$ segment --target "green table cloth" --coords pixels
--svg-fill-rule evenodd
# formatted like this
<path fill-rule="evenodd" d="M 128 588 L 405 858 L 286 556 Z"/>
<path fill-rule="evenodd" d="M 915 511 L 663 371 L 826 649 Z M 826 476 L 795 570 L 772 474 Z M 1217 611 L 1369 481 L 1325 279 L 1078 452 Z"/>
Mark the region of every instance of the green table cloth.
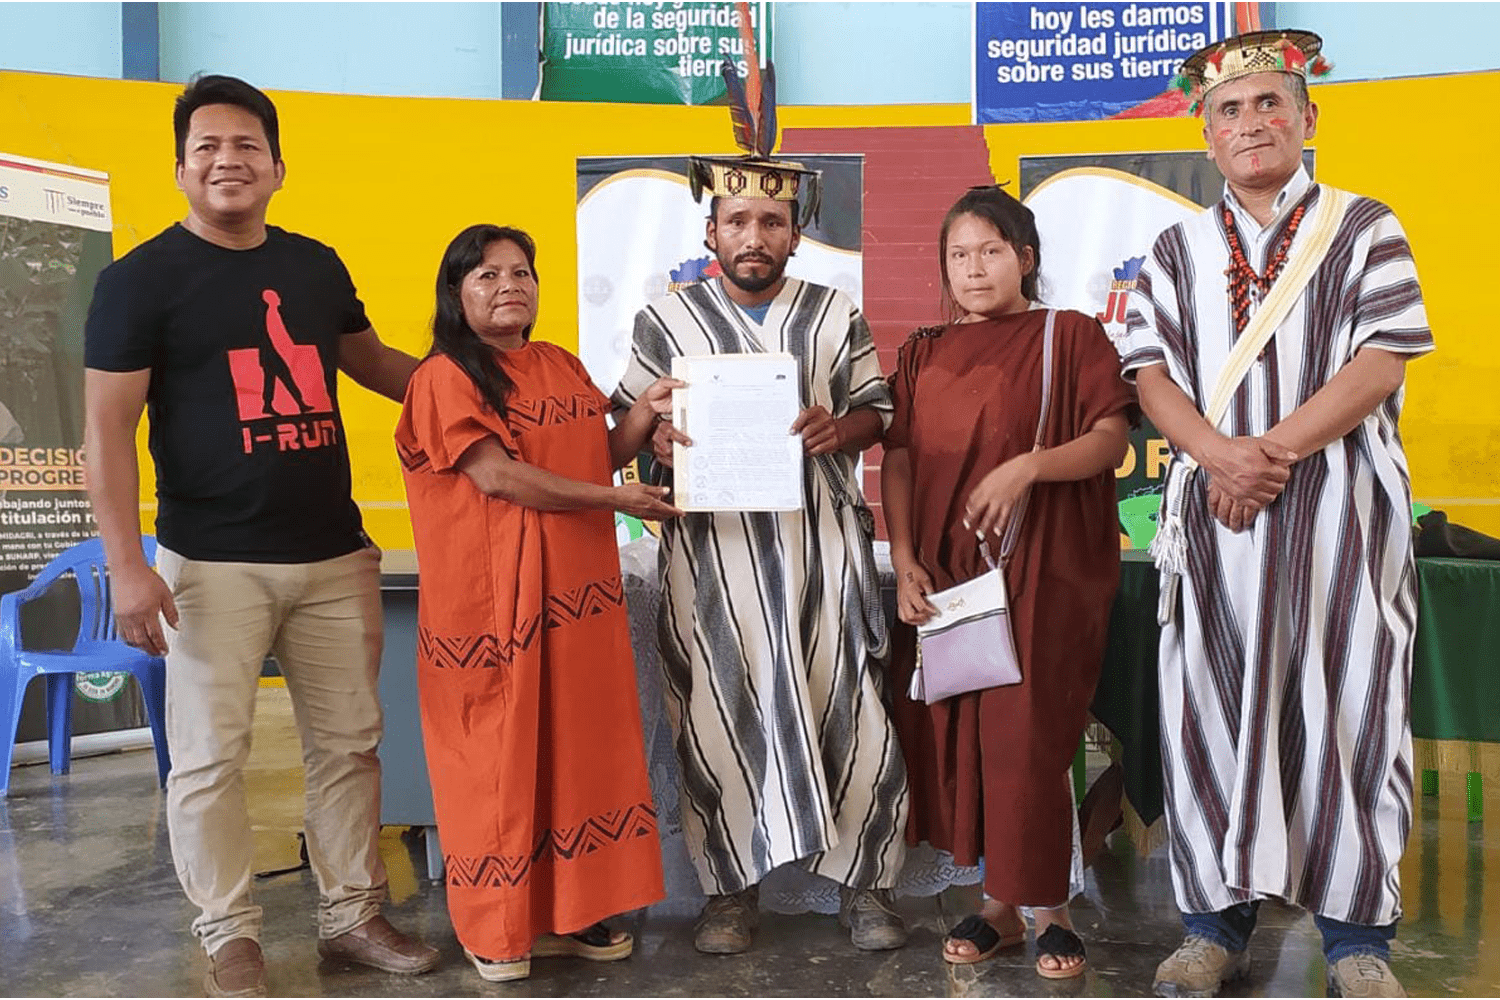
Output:
<path fill-rule="evenodd" d="M 1418 624 L 1412 682 L 1411 719 L 1414 736 L 1421 739 L 1500 743 L 1500 562 L 1446 558 L 1419 558 Z"/>

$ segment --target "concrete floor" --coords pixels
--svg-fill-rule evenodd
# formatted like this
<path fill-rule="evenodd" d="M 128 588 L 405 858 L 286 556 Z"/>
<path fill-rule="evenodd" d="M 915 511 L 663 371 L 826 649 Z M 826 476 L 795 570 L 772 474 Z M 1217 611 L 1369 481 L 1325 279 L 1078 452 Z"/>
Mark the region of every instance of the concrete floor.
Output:
<path fill-rule="evenodd" d="M 942 932 L 977 906 L 977 888 L 900 901 L 914 932 L 906 949 L 873 955 L 854 951 L 832 917 L 765 915 L 755 951 L 740 957 L 702 957 L 691 949 L 692 914 L 666 903 L 620 921 L 638 938 L 635 956 L 612 966 L 560 959 L 538 961 L 528 982 L 485 985 L 466 963 L 447 922 L 443 885 L 422 879 L 422 842 L 387 828 L 381 842 L 391 881 L 390 919 L 443 949 L 444 966 L 414 980 L 319 962 L 315 950 L 316 887 L 306 871 L 257 881 L 257 898 L 267 912 L 264 943 L 273 996 L 565 995 L 892 996 L 1149 996 L 1154 967 L 1181 939 L 1163 852 L 1141 860 L 1119 833 L 1090 873 L 1087 897 L 1074 903 L 1074 921 L 1088 944 L 1091 968 L 1084 978 L 1055 984 L 1036 977 L 1031 944 L 974 967 L 949 967 L 939 957 Z M 0 810 L 0 994 L 68 996 L 200 996 L 204 959 L 186 929 L 193 915 L 176 882 L 151 754 L 145 751 L 75 761 L 72 775 L 52 777 L 44 765 L 19 768 Z M 1441 796 L 1423 799 L 1402 874 L 1408 914 L 1393 952 L 1393 965 L 1412 995 L 1500 996 L 1500 838 L 1466 821 L 1461 785 L 1451 780 Z M 284 689 L 263 689 L 248 780 L 257 840 L 257 871 L 295 864 L 301 804 L 299 753 Z M 1323 995 L 1324 966 L 1312 921 L 1300 911 L 1268 903 L 1252 946 L 1254 968 L 1240 995 Z M 1485 805 L 1491 827 L 1500 824 L 1500 795 L 1491 790 Z"/>

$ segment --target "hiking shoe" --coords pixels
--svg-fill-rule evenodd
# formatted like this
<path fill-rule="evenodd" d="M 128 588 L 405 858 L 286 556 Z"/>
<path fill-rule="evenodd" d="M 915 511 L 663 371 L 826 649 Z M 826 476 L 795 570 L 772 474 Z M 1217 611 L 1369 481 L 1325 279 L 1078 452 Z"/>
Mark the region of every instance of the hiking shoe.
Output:
<path fill-rule="evenodd" d="M 710 954 L 737 954 L 747 951 L 752 945 L 754 932 L 758 925 L 758 887 L 752 886 L 737 893 L 710 896 L 698 920 L 695 931 L 694 946 L 700 952 Z"/>
<path fill-rule="evenodd" d="M 1153 986 L 1154 995 L 1165 997 L 1213 997 L 1218 995 L 1223 984 L 1248 975 L 1250 965 L 1248 951 L 1232 952 L 1203 937 L 1189 936 L 1175 952 L 1159 965 Z"/>
<path fill-rule="evenodd" d="M 1361 953 L 1344 957 L 1328 966 L 1327 985 L 1327 995 L 1333 997 L 1406 997 L 1406 993 L 1390 969 L 1386 960 L 1373 954 Z"/>
<path fill-rule="evenodd" d="M 860 889 L 842 886 L 840 890 L 839 924 L 849 929 L 851 942 L 857 949 L 870 951 L 895 949 L 905 945 L 909 933 L 904 922 L 894 909 L 892 892 L 888 890 Z"/>

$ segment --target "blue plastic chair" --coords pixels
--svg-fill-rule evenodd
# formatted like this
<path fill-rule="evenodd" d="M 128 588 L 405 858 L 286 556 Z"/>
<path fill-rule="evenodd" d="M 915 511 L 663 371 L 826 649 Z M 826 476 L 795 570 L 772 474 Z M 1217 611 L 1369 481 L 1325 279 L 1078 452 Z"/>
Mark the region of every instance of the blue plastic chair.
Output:
<path fill-rule="evenodd" d="M 0 596 L 0 728 L 0 745 L 4 752 L 0 776 L 0 799 L 8 795 L 11 765 L 25 690 L 33 678 L 46 676 L 49 752 L 52 774 L 66 774 L 70 768 L 72 697 L 76 672 L 126 672 L 134 676 L 140 686 L 152 733 L 160 782 L 164 788 L 171 765 L 165 730 L 165 691 L 166 669 L 164 660 L 131 647 L 118 637 L 113 615 L 110 585 L 102 542 L 96 538 L 78 544 L 58 555 L 25 590 Z M 80 625 L 72 650 L 31 651 L 20 648 L 19 607 L 39 596 L 69 571 L 76 578 L 80 601 Z M 142 537 L 147 562 L 154 565 L 157 545 L 153 536 Z"/>

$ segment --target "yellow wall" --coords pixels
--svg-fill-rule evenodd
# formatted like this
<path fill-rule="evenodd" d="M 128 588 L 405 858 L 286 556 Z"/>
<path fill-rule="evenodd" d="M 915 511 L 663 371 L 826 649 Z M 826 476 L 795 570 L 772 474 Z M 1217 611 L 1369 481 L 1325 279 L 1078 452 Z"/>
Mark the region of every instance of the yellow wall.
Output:
<path fill-rule="evenodd" d="M 384 340 L 417 354 L 426 349 L 436 263 L 450 236 L 472 222 L 518 224 L 538 237 L 543 294 L 538 336 L 576 348 L 575 157 L 732 151 L 725 109 L 364 97 L 277 92 L 288 183 L 272 204 L 271 222 L 330 242 L 341 252 Z M 1322 113 L 1316 144 L 1320 178 L 1388 202 L 1403 220 L 1415 250 L 1439 353 L 1410 366 L 1403 431 L 1418 498 L 1449 510 L 1454 519 L 1500 536 L 1500 353 L 1487 317 L 1497 290 L 1492 232 L 1500 222 L 1500 192 L 1494 180 L 1500 140 L 1474 116 L 1500 99 L 1500 72 L 1446 77 L 1330 85 L 1314 88 Z M 170 116 L 176 85 L 0 72 L 0 151 L 107 171 L 111 175 L 117 256 L 183 215 L 184 204 L 174 185 Z M 1197 122 L 1174 119 L 986 127 L 996 178 L 1015 178 L 1020 155 L 1203 148 Z M 373 536 L 386 548 L 410 548 L 411 538 L 391 437 L 398 408 L 346 383 L 341 396 L 354 464 L 355 491 Z M 963 124 L 969 119 L 965 106 L 782 108 L 782 127 L 862 127 Z M 149 462 L 144 462 L 143 500 L 153 496 Z"/>
<path fill-rule="evenodd" d="M 441 253 L 452 236 L 469 224 L 484 221 L 521 226 L 538 239 L 542 300 L 537 336 L 576 349 L 576 156 L 734 152 L 726 109 L 438 99 L 383 98 L 273 92 L 281 123 L 287 183 L 271 204 L 270 222 L 333 244 L 347 264 L 381 338 L 416 355 L 429 347 L 434 278 Z M 122 255 L 186 214 L 175 184 L 171 110 L 179 85 L 0 72 L 0 152 L 104 170 L 111 175 L 115 254 Z M 399 407 L 343 381 L 340 399 L 353 461 L 354 489 L 371 535 L 387 550 L 413 546 L 392 438 Z M 781 127 L 953 125 L 967 122 L 967 107 L 782 108 Z M 141 435 L 143 523 L 148 529 L 154 519 L 154 480 Z"/>

